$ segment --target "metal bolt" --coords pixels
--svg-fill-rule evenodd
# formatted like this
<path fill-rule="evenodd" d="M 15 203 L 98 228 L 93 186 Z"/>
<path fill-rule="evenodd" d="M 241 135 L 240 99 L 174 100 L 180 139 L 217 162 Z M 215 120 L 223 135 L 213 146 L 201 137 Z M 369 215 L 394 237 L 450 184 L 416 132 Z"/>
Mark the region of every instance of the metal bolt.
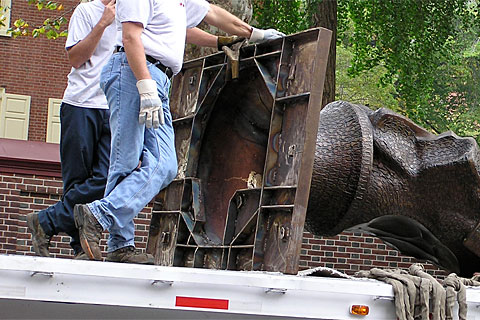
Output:
<path fill-rule="evenodd" d="M 296 146 L 295 145 L 291 145 L 290 147 L 289 145 L 288 151 L 288 155 L 289 157 L 293 157 L 295 153 Z"/>
<path fill-rule="evenodd" d="M 281 226 L 279 229 L 279 238 L 284 241 L 288 241 L 287 240 L 289 237 L 289 228 L 284 226 Z"/>
<path fill-rule="evenodd" d="M 170 238 L 170 233 L 168 232 L 162 232 L 161 237 L 161 243 L 164 243 L 165 244 L 169 242 Z"/>

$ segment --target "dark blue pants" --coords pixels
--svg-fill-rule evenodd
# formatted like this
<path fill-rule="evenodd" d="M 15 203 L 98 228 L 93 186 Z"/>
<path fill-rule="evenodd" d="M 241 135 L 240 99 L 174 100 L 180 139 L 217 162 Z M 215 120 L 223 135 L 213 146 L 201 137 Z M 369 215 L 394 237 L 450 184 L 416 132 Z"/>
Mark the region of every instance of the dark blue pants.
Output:
<path fill-rule="evenodd" d="M 72 238 L 71 245 L 76 254 L 82 251 L 79 240 L 79 234 L 74 222 L 73 209 L 76 204 L 86 204 L 103 197 L 108 173 L 111 140 L 109 122 L 109 110 L 77 107 L 62 102 L 60 113 L 61 127 L 60 153 L 63 185 L 63 195 L 60 201 L 46 209 L 39 212 L 39 221 L 46 234 L 52 236 L 62 232 L 66 233 Z"/>

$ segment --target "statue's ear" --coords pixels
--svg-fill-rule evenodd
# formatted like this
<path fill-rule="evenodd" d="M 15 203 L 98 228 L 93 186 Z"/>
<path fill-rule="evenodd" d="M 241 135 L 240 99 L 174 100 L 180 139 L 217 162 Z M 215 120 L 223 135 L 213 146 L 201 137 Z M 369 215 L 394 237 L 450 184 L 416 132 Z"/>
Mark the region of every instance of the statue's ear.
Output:
<path fill-rule="evenodd" d="M 418 139 L 434 138 L 435 136 L 418 126 L 408 119 L 387 109 L 381 108 L 369 115 L 374 134 L 374 148 L 375 152 L 385 165 L 394 169 L 405 172 L 410 175 L 416 175 L 421 168 L 421 155 L 417 154 Z"/>
<path fill-rule="evenodd" d="M 389 109 L 381 108 L 369 114 L 370 121 L 374 127 L 380 127 L 380 128 L 393 123 L 411 132 L 415 137 L 420 138 L 432 138 L 432 139 L 436 136 L 422 127 L 419 126 L 409 119 Z"/>

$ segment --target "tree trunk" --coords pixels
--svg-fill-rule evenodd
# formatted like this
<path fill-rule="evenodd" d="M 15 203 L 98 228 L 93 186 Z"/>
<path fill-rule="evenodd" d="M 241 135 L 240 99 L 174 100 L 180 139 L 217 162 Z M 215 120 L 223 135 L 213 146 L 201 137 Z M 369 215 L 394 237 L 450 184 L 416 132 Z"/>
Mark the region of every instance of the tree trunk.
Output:
<path fill-rule="evenodd" d="M 212 0 L 209 2 L 223 8 L 247 23 L 251 21 L 253 13 L 253 9 L 252 5 L 251 0 Z M 218 50 L 214 48 L 204 48 L 196 46 L 191 45 L 187 45 L 185 52 L 185 60 L 188 60 L 199 57 L 214 53 Z M 201 29 L 216 35 L 221 34 L 225 34 L 217 28 L 209 25 L 205 23 L 201 23 L 199 26 Z"/>
<path fill-rule="evenodd" d="M 319 3 L 317 8 L 313 17 L 314 23 L 314 27 L 323 27 L 333 31 L 330 47 L 329 58 L 327 64 L 327 68 L 323 96 L 323 106 L 335 100 L 335 75 L 336 53 L 337 27 L 337 0 L 324 0 Z"/>

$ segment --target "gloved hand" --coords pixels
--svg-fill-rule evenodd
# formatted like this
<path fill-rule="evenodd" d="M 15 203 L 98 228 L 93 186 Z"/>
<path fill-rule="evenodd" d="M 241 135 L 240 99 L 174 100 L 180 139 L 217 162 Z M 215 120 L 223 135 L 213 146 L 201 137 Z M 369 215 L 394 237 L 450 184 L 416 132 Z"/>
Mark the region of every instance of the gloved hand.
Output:
<path fill-rule="evenodd" d="M 252 27 L 252 33 L 250 37 L 249 41 L 255 43 L 260 43 L 264 41 L 271 40 L 287 36 L 285 34 L 274 29 L 266 29 L 268 30 L 259 29 Z"/>
<path fill-rule="evenodd" d="M 222 51 L 223 46 L 227 46 L 227 47 L 231 48 L 231 46 L 244 40 L 245 39 L 244 37 L 232 36 L 218 36 L 217 39 L 217 45 L 218 51 Z"/>
<path fill-rule="evenodd" d="M 139 123 L 141 124 L 145 123 L 146 127 L 149 128 L 154 127 L 155 129 L 164 124 L 164 116 L 162 106 L 162 102 L 158 94 L 156 81 L 151 79 L 144 79 L 137 81 L 136 85 L 140 96 L 140 100 Z"/>

